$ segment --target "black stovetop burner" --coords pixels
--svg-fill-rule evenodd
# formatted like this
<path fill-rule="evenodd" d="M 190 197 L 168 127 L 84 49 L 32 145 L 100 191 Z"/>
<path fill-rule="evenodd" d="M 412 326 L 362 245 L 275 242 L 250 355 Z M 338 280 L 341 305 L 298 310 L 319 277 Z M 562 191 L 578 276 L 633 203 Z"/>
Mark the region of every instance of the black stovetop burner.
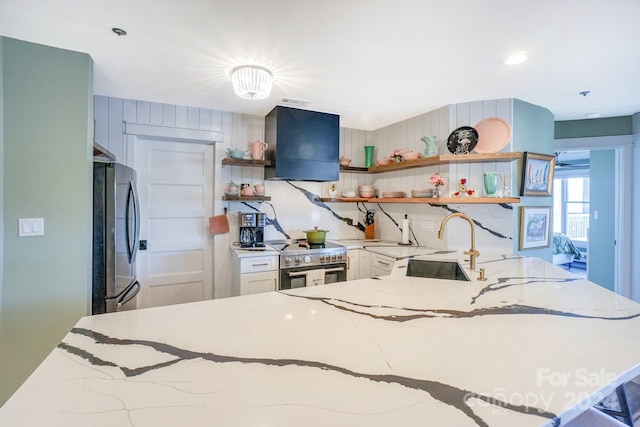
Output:
<path fill-rule="evenodd" d="M 318 244 L 310 243 L 306 240 L 292 240 L 290 241 L 282 241 L 268 242 L 268 244 L 278 251 L 282 252 L 312 250 L 333 249 L 337 248 L 341 248 L 344 246 L 330 242 L 326 242 L 322 244 Z"/>

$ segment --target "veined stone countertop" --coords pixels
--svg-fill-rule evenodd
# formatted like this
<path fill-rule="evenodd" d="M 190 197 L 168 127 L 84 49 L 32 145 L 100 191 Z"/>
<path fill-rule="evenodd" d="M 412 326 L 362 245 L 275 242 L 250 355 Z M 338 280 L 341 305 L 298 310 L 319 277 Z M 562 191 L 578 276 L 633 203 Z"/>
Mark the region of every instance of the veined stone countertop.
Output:
<path fill-rule="evenodd" d="M 0 425 L 16 427 L 209 426 L 545 426 L 564 424 L 640 372 L 640 305 L 541 260 L 514 255 L 496 256 L 482 255 L 478 261 L 490 280 L 467 282 L 404 277 L 398 268 L 389 276 L 286 291 L 86 317 L 79 322 L 0 411 Z M 462 259 L 461 253 L 439 256 Z"/>
<path fill-rule="evenodd" d="M 238 248 L 240 247 L 233 248 L 234 251 L 239 258 L 249 257 L 266 256 L 277 256 L 280 254 L 277 250 L 267 244 L 264 248 L 255 248 L 257 249 L 249 248 Z"/>
<path fill-rule="evenodd" d="M 442 252 L 440 250 L 423 246 L 401 245 L 394 241 L 378 240 L 356 239 L 349 239 L 347 240 L 332 240 L 335 242 L 343 245 L 350 249 L 365 249 L 370 252 L 388 256 L 397 259 L 395 260 L 421 255 L 428 255 Z"/>

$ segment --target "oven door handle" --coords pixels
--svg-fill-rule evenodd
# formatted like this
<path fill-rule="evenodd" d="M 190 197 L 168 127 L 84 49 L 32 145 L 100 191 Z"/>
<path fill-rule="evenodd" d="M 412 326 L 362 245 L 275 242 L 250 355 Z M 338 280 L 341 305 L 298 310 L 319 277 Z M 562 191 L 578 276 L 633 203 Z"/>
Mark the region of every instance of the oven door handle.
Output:
<path fill-rule="evenodd" d="M 335 268 L 325 269 L 325 273 L 330 273 L 344 271 L 344 267 L 337 267 Z"/>
<path fill-rule="evenodd" d="M 296 277 L 305 276 L 307 275 L 307 271 L 302 271 L 298 272 L 289 272 L 288 275 L 290 277 Z"/>

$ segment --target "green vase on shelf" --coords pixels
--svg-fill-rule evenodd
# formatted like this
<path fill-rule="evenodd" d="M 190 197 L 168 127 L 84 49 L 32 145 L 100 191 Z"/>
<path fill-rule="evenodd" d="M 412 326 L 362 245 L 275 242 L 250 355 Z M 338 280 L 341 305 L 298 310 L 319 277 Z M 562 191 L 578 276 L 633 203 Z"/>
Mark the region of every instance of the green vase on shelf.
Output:
<path fill-rule="evenodd" d="M 365 167 L 369 168 L 369 167 L 373 166 L 373 156 L 374 146 L 366 146 L 364 147 L 365 151 Z"/>

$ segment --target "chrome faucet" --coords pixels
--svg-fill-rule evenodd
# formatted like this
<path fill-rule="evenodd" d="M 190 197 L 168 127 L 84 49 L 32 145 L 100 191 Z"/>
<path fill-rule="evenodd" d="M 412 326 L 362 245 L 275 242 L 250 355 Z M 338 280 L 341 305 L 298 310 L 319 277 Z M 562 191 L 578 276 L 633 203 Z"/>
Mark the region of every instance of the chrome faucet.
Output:
<path fill-rule="evenodd" d="M 466 251 L 463 253 L 470 256 L 470 269 L 475 272 L 476 264 L 476 258 L 480 255 L 479 251 L 475 247 L 475 227 L 473 222 L 470 217 L 463 213 L 458 212 L 450 214 L 444 218 L 441 224 L 440 228 L 438 232 L 438 240 L 443 238 L 445 224 L 446 224 L 448 220 L 454 217 L 460 217 L 468 221 L 470 225 L 471 229 L 471 247 L 469 251 Z"/>

